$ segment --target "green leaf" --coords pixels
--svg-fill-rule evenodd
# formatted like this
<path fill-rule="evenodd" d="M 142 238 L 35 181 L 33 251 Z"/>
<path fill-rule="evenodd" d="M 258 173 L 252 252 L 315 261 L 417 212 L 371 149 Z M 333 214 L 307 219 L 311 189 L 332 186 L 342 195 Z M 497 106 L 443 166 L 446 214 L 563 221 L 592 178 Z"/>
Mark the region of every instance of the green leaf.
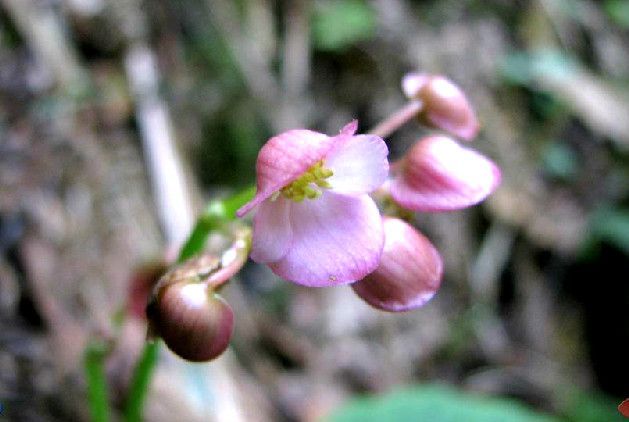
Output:
<path fill-rule="evenodd" d="M 560 179 L 569 180 L 576 176 L 578 169 L 578 158 L 574 150 L 567 145 L 557 142 L 553 142 L 544 149 L 542 156 L 542 162 L 545 172 L 551 176 Z"/>
<path fill-rule="evenodd" d="M 604 8 L 606 12 L 613 21 L 618 25 L 624 28 L 629 28 L 629 0 L 607 0 L 604 4 Z"/>
<path fill-rule="evenodd" d="M 615 246 L 629 255 L 629 210 L 621 209 L 602 209 L 595 213 L 590 222 L 590 241 L 598 242 L 605 241 Z"/>
<path fill-rule="evenodd" d="M 330 2 L 319 8 L 315 12 L 312 23 L 312 28 L 313 40 L 316 48 L 329 51 L 340 50 L 360 41 L 368 39 L 374 35 L 376 26 L 376 19 L 375 12 L 364 1 L 356 0 L 343 0 L 345 1 Z"/>
<path fill-rule="evenodd" d="M 568 418 L 571 422 L 597 422 L 601 421 L 610 422 L 621 422 L 628 420 L 620 414 L 617 408 L 621 400 L 614 400 L 600 393 L 594 393 L 582 391 L 573 391 L 570 397 L 568 408 L 565 413 Z"/>
<path fill-rule="evenodd" d="M 333 422 L 362 422 L 397 421 L 458 422 L 462 421 L 471 422 L 558 422 L 560 419 L 534 412 L 516 400 L 501 399 L 463 393 L 450 387 L 433 385 L 415 387 L 391 393 L 381 397 L 363 398 L 354 400 L 332 414 L 326 421 Z"/>
<path fill-rule="evenodd" d="M 501 76 L 511 83 L 522 85 L 530 85 L 537 78 L 541 76 L 551 76 L 559 79 L 567 77 L 574 73 L 579 67 L 579 65 L 575 58 L 562 51 L 548 49 L 550 50 L 542 50 L 531 53 L 521 52 L 515 52 L 505 56 L 498 69 Z"/>

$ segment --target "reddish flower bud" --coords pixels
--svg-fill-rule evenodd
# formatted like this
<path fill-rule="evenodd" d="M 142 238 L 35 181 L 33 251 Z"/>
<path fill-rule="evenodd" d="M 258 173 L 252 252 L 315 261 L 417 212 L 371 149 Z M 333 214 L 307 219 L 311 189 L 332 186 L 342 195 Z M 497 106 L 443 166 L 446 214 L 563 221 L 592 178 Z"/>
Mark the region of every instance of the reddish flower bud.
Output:
<path fill-rule="evenodd" d="M 168 279 L 159 283 L 147 308 L 147 315 L 150 325 L 150 331 L 162 338 L 167 346 L 175 353 L 184 359 L 197 362 L 206 361 L 216 358 L 227 349 L 233 329 L 233 313 L 231 307 L 205 283 L 187 279 L 180 280 Z"/>
<path fill-rule="evenodd" d="M 415 144 L 395 167 L 395 173 L 390 185 L 390 192 L 395 202 L 407 209 L 415 211 L 445 211 L 461 209 L 474 205 L 483 200 L 497 188 L 501 179 L 500 171 L 494 163 L 477 152 L 461 146 L 453 140 L 445 136 L 428 136 Z"/>
<path fill-rule="evenodd" d="M 421 123 L 427 126 L 444 130 L 465 140 L 472 140 L 478 133 L 479 125 L 474 111 L 462 90 L 450 80 L 442 76 L 412 73 L 405 76 L 402 81 L 403 90 L 409 99 L 417 99 L 423 101 L 423 108 L 418 117 Z"/>
<path fill-rule="evenodd" d="M 625 399 L 618 407 L 619 412 L 624 416 L 628 418 L 629 418 L 629 399 Z"/>
<path fill-rule="evenodd" d="M 383 219 L 385 235 L 385 244 L 379 265 L 376 270 L 361 280 L 352 284 L 352 288 L 358 296 L 374 307 L 385 311 L 396 312 L 405 311 L 420 307 L 432 298 L 440 286 L 442 274 L 442 261 L 440 255 L 428 239 L 407 223 L 399 219 L 387 217 Z"/>

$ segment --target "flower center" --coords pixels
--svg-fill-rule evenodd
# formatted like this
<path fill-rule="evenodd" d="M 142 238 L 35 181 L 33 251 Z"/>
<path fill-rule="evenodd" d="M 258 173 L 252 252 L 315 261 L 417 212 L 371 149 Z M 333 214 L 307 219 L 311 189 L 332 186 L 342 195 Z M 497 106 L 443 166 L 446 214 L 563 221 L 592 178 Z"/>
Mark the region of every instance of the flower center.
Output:
<path fill-rule="evenodd" d="M 333 171 L 323 166 L 323 160 L 320 160 L 311 167 L 297 179 L 277 192 L 273 199 L 277 198 L 280 193 L 286 198 L 297 202 L 301 202 L 305 199 L 316 199 L 322 195 L 322 189 L 328 189 L 332 187 L 326 179 L 333 175 Z"/>

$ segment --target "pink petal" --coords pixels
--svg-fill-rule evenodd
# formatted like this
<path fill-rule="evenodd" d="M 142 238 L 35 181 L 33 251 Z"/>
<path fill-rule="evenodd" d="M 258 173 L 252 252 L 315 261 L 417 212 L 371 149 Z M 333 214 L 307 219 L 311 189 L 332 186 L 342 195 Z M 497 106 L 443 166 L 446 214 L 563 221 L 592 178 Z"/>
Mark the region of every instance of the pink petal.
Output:
<path fill-rule="evenodd" d="M 308 130 L 299 129 L 285 132 L 267 141 L 258 154 L 256 165 L 257 185 L 257 192 L 253 200 L 246 204 L 237 211 L 237 216 L 241 217 L 274 193 L 297 178 L 318 161 L 324 158 L 338 142 L 342 141 L 353 134 L 357 127 L 357 122 L 353 121 L 344 127 L 336 137 L 329 137 L 324 134 Z"/>
<path fill-rule="evenodd" d="M 291 243 L 292 233 L 289 215 L 290 205 L 290 201 L 280 196 L 275 201 L 267 200 L 260 205 L 253 219 L 253 230 L 251 258 L 258 263 L 265 263 L 277 261 L 285 255 Z"/>
<path fill-rule="evenodd" d="M 430 136 L 420 141 L 412 147 L 401 163 L 397 177 L 391 182 L 391 194 L 394 200 L 405 208 L 416 211 L 443 211 L 461 209 L 478 203 L 483 200 L 497 188 L 501 178 L 500 171 L 494 163 L 479 153 L 461 146 L 450 138 L 443 136 Z"/>
<path fill-rule="evenodd" d="M 468 101 L 466 95 L 458 86 L 448 79 L 438 75 L 429 77 L 427 83 L 422 87 L 420 97 L 424 103 L 424 109 L 420 116 L 420 120 L 429 126 L 433 126 L 444 130 L 470 142 L 478 133 L 480 127 L 473 108 Z"/>
<path fill-rule="evenodd" d="M 358 135 L 349 138 L 329 155 L 325 163 L 326 167 L 333 170 L 334 174 L 327 180 L 335 192 L 347 194 L 359 194 L 371 192 L 378 188 L 388 178 L 389 164 L 387 159 L 388 149 L 385 143 L 380 137 L 373 135 Z"/>
<path fill-rule="evenodd" d="M 403 92 L 408 99 L 418 99 L 420 94 L 421 89 L 423 88 L 428 81 L 429 75 L 425 73 L 412 72 L 403 76 L 401 84 Z"/>
<path fill-rule="evenodd" d="M 377 206 L 368 195 L 350 196 L 341 195 L 326 191 L 320 198 L 291 204 L 290 217 L 293 233 L 293 240 L 288 252 L 280 261 L 268 265 L 281 278 L 306 286 L 321 287 L 349 283 L 362 278 L 377 267 L 384 242 L 382 223 Z"/>
<path fill-rule="evenodd" d="M 352 284 L 353 290 L 364 300 L 371 305 L 379 309 L 392 312 L 406 311 L 423 305 L 432 298 L 440 286 L 443 266 L 441 258 L 438 252 L 428 239 L 411 226 L 403 221 L 395 218 L 384 218 L 385 244 L 379 265 L 376 270 L 368 275 L 363 279 Z"/>

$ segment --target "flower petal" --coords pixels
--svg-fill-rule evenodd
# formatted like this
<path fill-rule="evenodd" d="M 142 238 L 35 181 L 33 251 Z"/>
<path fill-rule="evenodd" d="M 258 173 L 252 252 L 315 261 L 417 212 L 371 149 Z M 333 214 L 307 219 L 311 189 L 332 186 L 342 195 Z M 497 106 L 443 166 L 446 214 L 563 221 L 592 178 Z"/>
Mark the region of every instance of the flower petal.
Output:
<path fill-rule="evenodd" d="M 356 294 L 368 303 L 378 309 L 393 312 L 405 311 L 420 307 L 432 298 L 440 286 L 443 266 L 441 258 L 438 252 L 428 239 L 404 221 L 394 218 L 387 218 L 383 220 L 385 235 L 385 244 L 378 268 L 363 279 L 351 285 Z"/>
<path fill-rule="evenodd" d="M 419 99 L 421 89 L 425 86 L 429 79 L 429 75 L 425 73 L 412 72 L 405 75 L 402 79 L 401 86 L 402 84 L 402 90 L 408 99 Z"/>
<path fill-rule="evenodd" d="M 420 115 L 420 121 L 429 126 L 436 127 L 444 130 L 467 141 L 471 141 L 478 133 L 479 129 L 479 124 L 473 108 L 468 101 L 466 95 L 458 86 L 448 79 L 441 76 L 436 75 L 428 78 L 427 83 L 422 87 L 420 97 L 424 103 L 424 109 Z"/>
<path fill-rule="evenodd" d="M 280 261 L 269 264 L 270 268 L 278 275 L 287 280 L 307 286 L 320 287 L 349 283 L 362 278 L 377 267 L 384 243 L 382 223 L 377 206 L 368 195 L 350 196 L 341 195 L 326 191 L 320 198 L 291 204 L 290 217 L 293 233 L 292 243 L 287 253 Z"/>
<path fill-rule="evenodd" d="M 261 203 L 254 217 L 253 222 L 252 251 L 250 255 L 253 260 L 259 263 L 265 263 L 277 261 L 285 255 L 291 243 L 292 235 L 289 213 L 291 202 L 281 196 L 274 201 L 268 200 Z"/>
<path fill-rule="evenodd" d="M 242 217 L 252 209 L 280 189 L 296 179 L 318 161 L 324 158 L 336 144 L 353 135 L 357 127 L 357 122 L 353 121 L 344 127 L 336 137 L 329 137 L 324 134 L 308 130 L 290 130 L 268 140 L 259 152 L 256 163 L 257 189 L 255 197 L 236 212 L 237 216 Z"/>
<path fill-rule="evenodd" d="M 420 141 L 412 147 L 401 163 L 400 174 L 391 182 L 391 194 L 394 200 L 405 208 L 416 211 L 443 211 L 461 209 L 478 203 L 483 200 L 497 188 L 501 178 L 500 171 L 494 163 L 477 152 L 463 147 L 448 137 L 442 136 L 430 136 Z"/>
<path fill-rule="evenodd" d="M 329 155 L 325 163 L 326 167 L 333 170 L 334 174 L 328 179 L 333 191 L 346 194 L 359 194 L 371 192 L 378 188 L 388 178 L 389 164 L 387 159 L 388 149 L 385 143 L 380 137 L 373 135 L 358 135 L 349 138 Z"/>

